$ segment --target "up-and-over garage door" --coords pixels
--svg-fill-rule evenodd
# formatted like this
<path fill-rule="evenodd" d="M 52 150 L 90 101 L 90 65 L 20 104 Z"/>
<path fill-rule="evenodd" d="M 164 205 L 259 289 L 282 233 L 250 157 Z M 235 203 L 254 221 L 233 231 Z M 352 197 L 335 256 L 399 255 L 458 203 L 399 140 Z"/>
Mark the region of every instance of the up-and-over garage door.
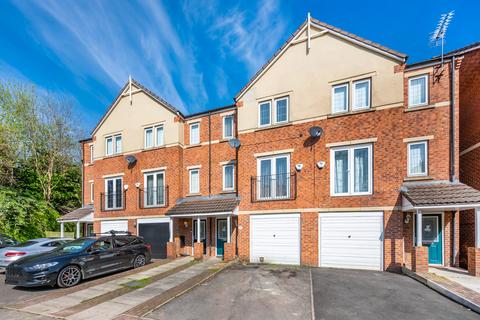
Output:
<path fill-rule="evenodd" d="M 250 215 L 250 262 L 255 263 L 262 262 L 267 263 L 290 264 L 295 265 L 300 263 L 300 214 L 268 214 L 264 215 Z"/>
<path fill-rule="evenodd" d="M 329 267 L 376 270 L 383 270 L 383 212 L 350 212 L 348 213 L 320 213 L 319 218 L 319 265 L 322 267 Z"/>
<path fill-rule="evenodd" d="M 169 218 L 148 218 L 144 219 L 137 219 L 138 232 L 139 236 L 142 236 L 146 242 L 151 244 L 152 248 L 152 258 L 163 259 L 167 257 L 167 251 L 166 247 L 169 240 L 170 235 L 169 224 Z"/>

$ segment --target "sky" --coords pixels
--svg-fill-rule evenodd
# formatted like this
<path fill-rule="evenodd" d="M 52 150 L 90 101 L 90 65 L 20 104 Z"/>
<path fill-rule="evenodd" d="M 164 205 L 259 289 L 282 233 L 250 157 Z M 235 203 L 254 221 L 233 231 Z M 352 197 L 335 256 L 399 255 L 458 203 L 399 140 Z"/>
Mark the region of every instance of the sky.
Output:
<path fill-rule="evenodd" d="M 440 54 L 440 48 L 432 46 L 428 40 L 441 14 L 455 9 L 455 17 L 448 30 L 445 50 L 449 51 L 480 40 L 480 0 L 332 1 L 317 0 L 293 1 L 167 0 L 163 1 L 139 0 L 0 0 L 0 81 L 30 83 L 40 90 L 64 97 L 74 102 L 76 112 L 82 120 L 82 126 L 87 132 L 93 128 L 128 80 L 129 75 L 165 99 L 185 114 L 200 112 L 233 103 L 233 98 L 255 73 L 305 20 L 308 12 L 315 18 L 408 55 L 410 64 Z"/>

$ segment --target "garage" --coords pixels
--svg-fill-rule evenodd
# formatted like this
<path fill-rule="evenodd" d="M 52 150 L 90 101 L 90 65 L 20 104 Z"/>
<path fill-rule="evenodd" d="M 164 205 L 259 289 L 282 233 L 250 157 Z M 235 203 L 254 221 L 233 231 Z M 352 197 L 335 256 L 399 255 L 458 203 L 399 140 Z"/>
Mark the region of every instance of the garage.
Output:
<path fill-rule="evenodd" d="M 267 263 L 300 265 L 300 214 L 270 214 L 268 215 L 254 215 L 250 216 L 250 262 L 255 263 Z"/>
<path fill-rule="evenodd" d="M 166 247 L 169 240 L 170 235 L 169 226 L 169 218 L 150 218 L 146 219 L 138 219 L 137 221 L 138 235 L 144 238 L 146 242 L 151 244 L 152 248 L 152 257 L 158 259 L 165 259 L 167 256 L 167 251 Z"/>
<path fill-rule="evenodd" d="M 108 220 L 106 221 L 101 221 L 101 234 L 108 233 L 111 231 L 124 232 L 128 231 L 128 220 Z"/>
<path fill-rule="evenodd" d="M 351 212 L 347 213 L 320 213 L 319 220 L 319 266 L 324 267 L 376 270 L 383 270 L 383 212 Z"/>

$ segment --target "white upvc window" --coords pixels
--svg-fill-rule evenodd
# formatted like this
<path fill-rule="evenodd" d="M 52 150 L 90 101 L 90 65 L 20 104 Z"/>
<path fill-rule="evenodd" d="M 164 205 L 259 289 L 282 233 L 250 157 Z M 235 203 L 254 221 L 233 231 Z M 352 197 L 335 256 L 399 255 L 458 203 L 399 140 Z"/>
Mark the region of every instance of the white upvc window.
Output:
<path fill-rule="evenodd" d="M 234 164 L 228 164 L 223 166 L 223 190 L 226 191 L 230 191 L 234 190 L 235 177 L 234 176 L 235 168 Z"/>
<path fill-rule="evenodd" d="M 93 164 L 94 162 L 94 146 L 92 143 L 90 146 L 90 164 Z"/>
<path fill-rule="evenodd" d="M 123 181 L 122 177 L 111 178 L 105 179 L 105 197 L 104 201 L 106 210 L 112 210 L 119 209 L 123 208 Z"/>
<path fill-rule="evenodd" d="M 289 96 L 285 97 L 278 98 L 274 100 L 275 104 L 275 122 L 276 124 L 289 122 L 288 121 L 289 119 L 288 114 L 289 116 Z"/>
<path fill-rule="evenodd" d="M 200 193 L 200 169 L 190 169 L 189 172 L 189 193 L 192 194 L 196 194 Z"/>
<path fill-rule="evenodd" d="M 348 111 L 349 99 L 349 85 L 350 84 L 346 83 L 345 84 L 341 84 L 333 86 L 332 89 L 332 113 L 337 113 L 346 112 Z"/>
<path fill-rule="evenodd" d="M 289 96 L 284 96 L 276 99 L 264 101 L 259 103 L 258 115 L 259 119 L 259 127 L 270 126 L 268 125 L 287 123 L 289 120 Z M 273 108 L 271 107 L 273 102 Z"/>
<path fill-rule="evenodd" d="M 190 145 L 195 145 L 200 143 L 200 123 L 198 122 L 196 123 L 194 123 L 190 124 Z"/>
<path fill-rule="evenodd" d="M 144 201 L 145 207 L 152 207 L 161 206 L 165 205 L 165 171 L 159 171 L 157 172 L 150 172 L 144 174 Z"/>
<path fill-rule="evenodd" d="M 258 198 L 263 200 L 286 199 L 290 198 L 290 155 L 285 155 L 281 155 L 258 158 L 257 161 L 257 194 Z"/>
<path fill-rule="evenodd" d="M 106 147 L 105 148 L 106 156 L 110 156 L 116 154 L 120 154 L 122 151 L 122 135 L 119 134 L 115 135 L 109 136 L 105 138 L 105 143 Z"/>
<path fill-rule="evenodd" d="M 145 128 L 144 141 L 144 148 L 146 149 L 161 146 L 165 145 L 164 144 L 164 130 L 163 125 L 156 125 L 158 126 L 154 126 Z"/>
<path fill-rule="evenodd" d="M 365 79 L 363 80 L 353 81 L 353 97 L 352 110 L 359 110 L 366 109 L 370 108 L 371 104 L 370 100 L 371 100 L 371 79 Z"/>
<path fill-rule="evenodd" d="M 356 145 L 354 146 L 331 148 L 331 164 L 330 181 L 331 195 L 334 196 L 357 195 L 365 195 L 372 194 L 373 175 L 372 145 Z"/>
<path fill-rule="evenodd" d="M 422 176 L 428 176 L 428 141 L 421 141 L 419 142 L 412 142 L 407 145 L 407 153 L 408 151 L 407 162 L 408 171 L 407 173 L 409 177 Z"/>
<path fill-rule="evenodd" d="M 264 101 L 259 104 L 259 127 L 261 127 L 271 125 L 272 121 L 271 120 L 271 101 Z"/>
<path fill-rule="evenodd" d="M 409 106 L 413 107 L 415 106 L 428 105 L 428 75 L 422 75 L 414 77 L 408 79 L 408 98 Z"/>
<path fill-rule="evenodd" d="M 90 182 L 90 203 L 94 203 L 94 182 Z"/>
<path fill-rule="evenodd" d="M 234 115 L 228 115 L 223 117 L 223 139 L 229 139 L 234 137 Z"/>

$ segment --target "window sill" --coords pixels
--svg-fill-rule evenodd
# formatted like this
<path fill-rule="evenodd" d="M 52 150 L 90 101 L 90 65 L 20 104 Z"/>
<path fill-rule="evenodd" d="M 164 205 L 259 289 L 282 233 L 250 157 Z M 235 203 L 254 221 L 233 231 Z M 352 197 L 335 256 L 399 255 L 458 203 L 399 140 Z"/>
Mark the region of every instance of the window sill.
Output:
<path fill-rule="evenodd" d="M 143 149 L 142 152 L 150 151 L 155 150 L 161 149 L 165 149 L 167 147 L 164 145 L 160 146 L 158 146 L 146 148 Z"/>
<path fill-rule="evenodd" d="M 411 112 L 425 110 L 431 109 L 435 108 L 435 105 L 433 105 L 429 104 L 431 105 L 427 105 L 411 106 L 406 106 L 404 110 L 404 112 Z"/>
<path fill-rule="evenodd" d="M 193 197 L 200 196 L 203 194 L 199 193 L 190 193 L 185 196 L 187 197 Z"/>
<path fill-rule="evenodd" d="M 235 137 L 232 137 L 228 138 L 223 138 L 219 140 L 219 143 L 228 142 L 233 139 L 235 139 Z"/>
<path fill-rule="evenodd" d="M 406 177 L 402 180 L 406 182 L 409 181 L 416 181 L 429 180 L 433 180 L 433 177 L 429 176 L 414 176 L 410 177 Z"/>
<path fill-rule="evenodd" d="M 343 197 L 360 197 L 371 196 L 374 194 L 372 193 L 363 193 L 359 194 L 330 194 L 331 197 L 336 197 L 334 198 Z"/>
<path fill-rule="evenodd" d="M 109 155 L 107 157 L 107 155 L 102 159 L 108 159 L 112 158 L 119 157 L 123 156 L 123 153 L 117 153 L 119 154 Z"/>
<path fill-rule="evenodd" d="M 185 148 L 190 149 L 188 148 L 193 148 L 202 146 L 202 144 L 200 143 L 196 144 L 187 145 Z"/>
<path fill-rule="evenodd" d="M 167 207 L 166 204 L 161 204 L 163 205 L 155 205 L 149 206 L 145 206 L 141 209 L 152 209 L 159 208 L 163 208 Z"/>
<path fill-rule="evenodd" d="M 290 122 L 285 123 L 277 124 L 266 126 L 258 127 L 254 130 L 255 132 L 267 130 L 279 128 L 284 127 L 290 126 L 294 125 Z"/>
<path fill-rule="evenodd" d="M 230 194 L 235 193 L 235 190 L 224 190 L 220 191 L 220 194 Z"/>
<path fill-rule="evenodd" d="M 376 108 L 372 107 L 367 109 L 356 110 L 338 113 L 332 113 L 328 115 L 327 114 L 327 119 L 340 117 L 353 115 L 367 113 L 376 111 Z"/>

